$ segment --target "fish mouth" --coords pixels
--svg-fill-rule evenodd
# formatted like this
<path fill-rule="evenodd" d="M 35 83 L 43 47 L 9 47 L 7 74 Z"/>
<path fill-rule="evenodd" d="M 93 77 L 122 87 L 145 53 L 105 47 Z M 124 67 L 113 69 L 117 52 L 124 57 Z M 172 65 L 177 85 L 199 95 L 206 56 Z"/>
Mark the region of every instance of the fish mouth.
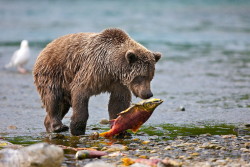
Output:
<path fill-rule="evenodd" d="M 164 102 L 162 101 L 164 100 L 160 100 L 155 102 L 153 102 L 159 105 Z"/>
<path fill-rule="evenodd" d="M 147 103 L 156 104 L 157 106 L 164 102 L 164 101 L 160 99 L 159 99 L 154 98 L 150 99 L 142 101 L 142 103 Z"/>
<path fill-rule="evenodd" d="M 153 103 L 160 104 L 164 101 L 160 99 L 155 99 L 153 102 Z"/>

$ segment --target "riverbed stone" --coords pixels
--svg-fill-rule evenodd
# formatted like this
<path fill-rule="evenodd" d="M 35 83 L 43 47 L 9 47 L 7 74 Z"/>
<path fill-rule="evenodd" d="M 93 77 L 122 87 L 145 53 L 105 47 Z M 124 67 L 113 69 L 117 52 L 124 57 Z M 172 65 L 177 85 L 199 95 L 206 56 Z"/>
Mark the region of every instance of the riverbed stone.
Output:
<path fill-rule="evenodd" d="M 84 167 L 114 167 L 116 166 L 110 163 L 107 163 L 103 161 L 93 161 L 95 162 L 91 162 L 85 165 Z"/>
<path fill-rule="evenodd" d="M 56 167 L 60 167 L 62 162 L 64 158 L 64 154 L 62 148 L 59 147 L 54 145 L 50 145 L 46 143 L 39 143 L 26 147 L 22 148 L 18 150 L 8 149 L 4 149 L 0 151 L 0 166 L 7 167 L 11 167 L 15 166 L 22 167 L 49 167 L 51 166 Z"/>
<path fill-rule="evenodd" d="M 101 124 L 105 125 L 110 124 L 109 120 L 104 118 L 100 120 L 100 124 Z"/>

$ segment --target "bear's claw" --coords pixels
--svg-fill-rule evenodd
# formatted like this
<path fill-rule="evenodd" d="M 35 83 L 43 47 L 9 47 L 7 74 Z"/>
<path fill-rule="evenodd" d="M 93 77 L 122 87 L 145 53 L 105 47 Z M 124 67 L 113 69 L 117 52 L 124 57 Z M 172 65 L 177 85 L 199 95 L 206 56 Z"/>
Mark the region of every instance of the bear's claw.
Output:
<path fill-rule="evenodd" d="M 62 132 L 68 131 L 69 129 L 69 127 L 65 125 L 60 125 L 62 126 L 58 126 L 54 128 L 53 132 L 57 133 Z"/>

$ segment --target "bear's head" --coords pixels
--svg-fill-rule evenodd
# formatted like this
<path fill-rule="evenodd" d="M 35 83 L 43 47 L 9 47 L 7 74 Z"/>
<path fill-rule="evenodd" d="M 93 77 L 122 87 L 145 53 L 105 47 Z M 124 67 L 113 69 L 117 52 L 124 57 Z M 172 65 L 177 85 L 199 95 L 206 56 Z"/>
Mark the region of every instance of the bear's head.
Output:
<path fill-rule="evenodd" d="M 125 54 L 126 63 L 128 67 L 129 71 L 129 77 L 125 78 L 124 79 L 125 83 L 133 93 L 136 97 L 139 97 L 143 99 L 147 99 L 153 96 L 153 94 L 151 91 L 150 85 L 152 78 L 153 80 L 155 69 L 155 63 L 161 58 L 161 54 L 159 53 L 154 53 L 150 51 L 139 48 L 138 49 L 128 50 Z"/>
<path fill-rule="evenodd" d="M 102 41 L 105 41 L 106 47 L 104 47 L 109 49 L 106 52 L 108 56 L 106 57 L 108 61 L 109 67 L 108 67 L 111 74 L 120 82 L 131 90 L 135 96 L 143 99 L 147 99 L 153 96 L 150 86 L 151 80 L 153 79 L 155 71 L 155 65 L 161 57 L 161 54 L 157 52 L 156 53 L 149 50 L 131 38 L 123 31 L 119 29 L 108 29 L 103 31 L 101 35 L 102 37 Z"/>

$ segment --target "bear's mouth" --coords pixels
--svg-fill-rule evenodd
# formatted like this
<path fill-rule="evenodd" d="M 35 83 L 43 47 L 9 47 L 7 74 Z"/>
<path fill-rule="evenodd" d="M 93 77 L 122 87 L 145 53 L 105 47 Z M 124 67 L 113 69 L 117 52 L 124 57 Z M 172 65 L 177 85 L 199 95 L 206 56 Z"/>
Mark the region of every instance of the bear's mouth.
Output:
<path fill-rule="evenodd" d="M 152 97 L 153 97 L 153 92 L 152 94 L 151 90 L 143 91 L 138 92 L 134 90 L 132 90 L 132 91 L 134 95 L 134 96 L 138 97 L 142 99 L 148 99 Z"/>

